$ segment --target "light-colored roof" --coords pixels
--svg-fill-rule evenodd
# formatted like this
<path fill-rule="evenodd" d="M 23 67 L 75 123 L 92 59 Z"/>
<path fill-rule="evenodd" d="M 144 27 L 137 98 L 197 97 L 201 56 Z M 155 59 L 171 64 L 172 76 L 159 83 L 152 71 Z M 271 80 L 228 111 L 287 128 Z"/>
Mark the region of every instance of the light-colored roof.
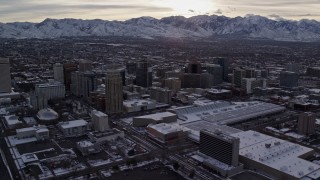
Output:
<path fill-rule="evenodd" d="M 11 125 L 20 124 L 23 122 L 19 121 L 19 120 L 17 116 L 11 115 L 9 116 L 4 116 L 6 123 L 10 126 Z"/>
<path fill-rule="evenodd" d="M 42 120 L 43 121 L 50 121 L 57 120 L 59 117 L 58 113 L 53 110 L 49 108 L 44 109 L 40 110 L 37 114 L 38 119 Z"/>
<path fill-rule="evenodd" d="M 240 155 L 252 160 L 288 174 L 297 178 L 301 178 L 315 171 L 320 169 L 320 166 L 306 160 L 299 158 L 301 156 L 314 150 L 297 144 L 296 144 L 266 135 L 253 131 L 246 131 L 230 135 L 232 136 L 240 138 L 240 149 L 239 153 Z"/>
<path fill-rule="evenodd" d="M 80 120 L 76 120 L 64 122 L 59 123 L 59 126 L 64 129 L 72 128 L 77 127 L 86 126 L 88 124 L 85 120 L 81 119 Z"/>
<path fill-rule="evenodd" d="M 92 114 L 98 117 L 107 117 L 108 115 L 100 111 L 94 110 L 93 109 Z"/>
<path fill-rule="evenodd" d="M 85 140 L 83 141 L 77 142 L 77 146 L 78 145 L 81 147 L 90 147 L 94 145 L 92 142 Z"/>
<path fill-rule="evenodd" d="M 249 119 L 278 112 L 285 110 L 285 108 L 281 106 L 269 103 L 261 102 L 257 101 L 247 102 L 239 102 L 233 103 L 222 101 L 215 101 L 215 103 L 209 105 L 189 107 L 173 109 L 177 114 L 179 119 L 183 120 L 187 123 L 195 121 L 204 120 L 212 122 L 221 125 L 227 125 L 232 123 L 239 122 Z"/>
<path fill-rule="evenodd" d="M 139 118 L 152 119 L 156 121 L 160 121 L 164 119 L 162 118 L 176 116 L 176 114 L 169 112 L 160 112 L 162 113 L 158 113 L 147 115 L 137 117 L 135 118 Z"/>
<path fill-rule="evenodd" d="M 148 125 L 148 127 L 153 129 L 163 134 L 170 134 L 170 133 L 182 131 L 182 130 L 179 126 L 178 124 L 171 124 L 161 123 L 159 124 L 154 124 L 154 125 L 152 124 Z"/>

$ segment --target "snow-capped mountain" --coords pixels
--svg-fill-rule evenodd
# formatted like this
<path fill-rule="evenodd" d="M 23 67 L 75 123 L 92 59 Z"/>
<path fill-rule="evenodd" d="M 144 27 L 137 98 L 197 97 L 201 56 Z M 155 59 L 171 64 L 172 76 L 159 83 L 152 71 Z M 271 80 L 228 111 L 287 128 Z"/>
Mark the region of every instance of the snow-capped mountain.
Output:
<path fill-rule="evenodd" d="M 59 20 L 55 19 L 47 19 L 40 23 L 17 22 L 15 23 L 0 23 L 0 37 L 5 38 L 52 38 L 78 36 L 123 36 L 149 38 L 158 37 L 173 37 L 177 38 L 192 37 L 206 37 L 224 35 L 230 35 L 253 38 L 263 38 L 277 40 L 300 41 L 320 41 L 320 22 L 313 20 L 302 20 L 298 21 L 282 20 L 273 20 L 265 17 L 253 15 L 249 15 L 242 17 L 228 18 L 230 17 L 212 15 L 212 16 L 201 15 L 188 18 L 180 16 L 174 16 L 157 19 L 150 17 L 146 17 L 136 18 L 125 21 L 108 21 L 96 19 L 95 20 L 63 19 Z"/>

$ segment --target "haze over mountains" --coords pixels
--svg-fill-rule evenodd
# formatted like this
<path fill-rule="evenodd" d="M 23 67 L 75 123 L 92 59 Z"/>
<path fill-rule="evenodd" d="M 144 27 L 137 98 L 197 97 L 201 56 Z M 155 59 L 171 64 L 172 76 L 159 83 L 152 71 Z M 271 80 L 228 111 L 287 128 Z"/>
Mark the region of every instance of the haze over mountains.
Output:
<path fill-rule="evenodd" d="M 94 20 L 68 19 L 47 19 L 40 23 L 19 22 L 11 23 L 0 23 L 0 38 L 53 38 L 64 37 L 87 36 L 122 36 L 147 38 L 162 37 L 189 38 L 196 38 L 211 37 L 225 35 L 244 38 L 261 38 L 285 41 L 320 41 L 320 22 L 313 20 L 305 20 L 295 21 L 280 19 L 282 20 L 273 20 L 265 17 L 253 15 L 249 15 L 242 17 L 228 18 L 230 17 L 212 15 L 212 16 L 201 15 L 188 18 L 180 16 L 174 16 L 157 19 L 150 17 L 144 17 L 136 18 L 125 21 L 109 21 L 96 19 Z"/>

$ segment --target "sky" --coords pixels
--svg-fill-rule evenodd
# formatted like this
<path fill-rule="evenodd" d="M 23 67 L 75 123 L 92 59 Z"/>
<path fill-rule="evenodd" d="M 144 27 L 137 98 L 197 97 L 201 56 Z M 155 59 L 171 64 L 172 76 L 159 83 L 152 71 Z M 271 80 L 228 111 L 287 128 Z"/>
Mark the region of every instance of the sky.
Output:
<path fill-rule="evenodd" d="M 124 20 L 144 16 L 151 16 L 157 18 L 180 15 L 187 17 L 199 15 L 222 15 L 230 17 L 243 16 L 250 14 L 260 15 L 275 19 L 292 19 L 296 20 L 303 19 L 315 19 L 320 21 L 320 0 L 0 0 L 0 22 L 40 22 L 47 18 L 61 19 L 66 18 L 91 19 L 118 20 Z"/>

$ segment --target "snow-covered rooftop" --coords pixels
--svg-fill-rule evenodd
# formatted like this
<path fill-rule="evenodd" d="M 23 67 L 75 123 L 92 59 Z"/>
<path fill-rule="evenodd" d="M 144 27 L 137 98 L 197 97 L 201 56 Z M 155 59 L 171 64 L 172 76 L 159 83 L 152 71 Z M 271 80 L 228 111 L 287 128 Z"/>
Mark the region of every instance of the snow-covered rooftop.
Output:
<path fill-rule="evenodd" d="M 59 123 L 59 124 L 61 127 L 61 128 L 65 129 L 77 127 L 86 126 L 88 124 L 85 120 L 81 119 L 80 120 L 76 120 L 64 122 Z"/>
<path fill-rule="evenodd" d="M 233 103 L 222 101 L 215 101 L 215 103 L 213 104 L 202 106 L 197 106 L 181 108 L 173 109 L 177 114 L 179 119 L 188 123 L 194 121 L 204 120 L 212 122 L 218 124 L 223 125 L 227 125 L 233 123 L 240 122 L 249 119 L 261 116 L 279 112 L 285 110 L 285 107 L 269 103 L 261 102 L 257 101 L 247 102 L 237 102 Z"/>
<path fill-rule="evenodd" d="M 230 135 L 232 136 L 240 138 L 240 149 L 239 153 L 240 155 L 252 160 L 270 167 L 279 171 L 281 171 L 297 178 L 301 178 L 320 169 L 320 166 L 306 160 L 299 158 L 301 156 L 313 151 L 312 149 L 296 144 L 266 135 L 253 131 L 246 131 Z"/>
<path fill-rule="evenodd" d="M 21 121 L 19 121 L 18 117 L 13 115 L 9 115 L 11 116 L 4 116 L 4 119 L 7 125 L 8 124 L 9 126 L 13 125 L 20 124 L 23 122 Z"/>
<path fill-rule="evenodd" d="M 156 121 L 160 121 L 164 119 L 162 118 L 176 116 L 176 114 L 169 112 L 160 112 L 162 113 L 158 113 L 147 115 L 137 117 L 135 118 L 139 118 L 152 119 Z"/>
<path fill-rule="evenodd" d="M 153 129 L 163 134 L 169 134 L 175 132 L 181 131 L 182 130 L 178 124 L 175 123 L 171 124 L 161 123 L 159 124 L 154 124 L 154 125 L 152 124 L 148 125 L 148 127 Z"/>

